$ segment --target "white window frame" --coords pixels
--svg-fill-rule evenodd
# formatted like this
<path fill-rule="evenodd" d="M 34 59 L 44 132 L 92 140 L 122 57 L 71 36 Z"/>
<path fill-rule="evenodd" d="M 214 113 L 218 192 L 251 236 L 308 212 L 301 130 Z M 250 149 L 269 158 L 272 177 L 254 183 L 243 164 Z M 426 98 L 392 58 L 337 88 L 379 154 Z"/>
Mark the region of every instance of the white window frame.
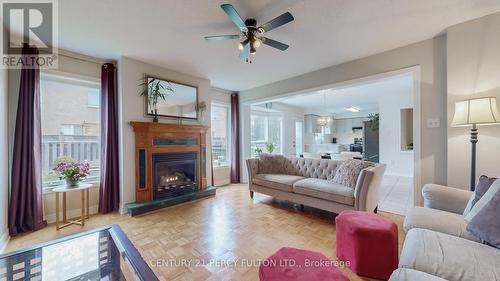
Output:
<path fill-rule="evenodd" d="M 95 85 L 99 90 L 99 100 L 101 94 L 100 90 L 101 86 L 101 82 L 99 78 L 89 76 L 81 75 L 55 70 L 46 69 L 40 71 L 40 80 L 51 80 L 49 79 L 63 81 L 67 83 L 72 83 L 79 84 L 77 83 L 90 84 Z M 56 180 L 48 182 L 42 182 L 42 188 L 44 191 L 44 193 L 49 192 L 56 186 L 65 184 L 65 181 L 61 180 Z M 88 178 L 81 182 L 92 184 L 98 184 L 100 181 L 100 174 L 99 176 Z M 101 122 L 100 118 L 102 114 L 98 114 L 99 119 L 99 123 Z M 44 98 L 41 92 L 40 98 L 41 100 Z M 99 164 L 99 170 L 102 168 Z M 98 108 L 100 108 L 100 103 Z"/>
<path fill-rule="evenodd" d="M 226 121 L 226 131 L 227 141 L 226 148 L 227 156 L 227 160 L 225 164 L 217 166 L 213 168 L 222 167 L 230 167 L 231 165 L 231 151 L 232 145 L 231 147 L 232 142 L 231 129 L 231 105 L 228 103 L 221 102 L 217 101 L 212 101 L 211 104 L 211 111 L 210 113 L 212 117 L 212 107 L 215 107 L 224 108 L 226 111 L 227 116 Z M 211 143 L 213 143 L 212 140 L 211 138 Z M 209 136 L 212 138 L 212 135 Z"/>
<path fill-rule="evenodd" d="M 279 147 L 279 151 L 274 151 L 273 153 L 283 154 L 283 145 L 284 117 L 282 113 L 280 112 L 270 112 L 255 110 L 251 110 L 250 119 L 255 115 L 256 116 L 260 116 L 265 118 L 265 139 L 263 140 L 250 141 L 251 146 L 254 144 L 267 144 L 269 141 L 269 118 L 271 117 L 275 117 L 279 118 L 280 122 L 280 134 Z M 252 150 L 252 154 L 254 153 Z M 251 130 L 251 125 L 250 128 Z"/>

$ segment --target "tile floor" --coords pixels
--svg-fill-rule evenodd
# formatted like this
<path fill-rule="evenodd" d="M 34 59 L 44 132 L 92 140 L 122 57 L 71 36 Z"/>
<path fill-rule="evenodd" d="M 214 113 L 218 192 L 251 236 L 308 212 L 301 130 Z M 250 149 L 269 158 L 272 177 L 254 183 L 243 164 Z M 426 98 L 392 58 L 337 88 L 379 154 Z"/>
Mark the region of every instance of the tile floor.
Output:
<path fill-rule="evenodd" d="M 413 181 L 412 177 L 395 176 L 389 175 L 384 175 L 381 186 L 380 194 L 381 198 L 381 202 L 379 206 L 379 210 L 397 214 L 401 215 L 405 215 L 408 208 L 411 204 L 410 200 L 412 200 Z"/>

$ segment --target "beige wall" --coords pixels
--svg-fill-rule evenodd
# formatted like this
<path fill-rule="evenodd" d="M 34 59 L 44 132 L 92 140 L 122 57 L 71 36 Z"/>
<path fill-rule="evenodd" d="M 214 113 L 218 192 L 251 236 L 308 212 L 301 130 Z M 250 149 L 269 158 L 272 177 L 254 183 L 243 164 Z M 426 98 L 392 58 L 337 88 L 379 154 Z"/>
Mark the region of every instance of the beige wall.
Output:
<path fill-rule="evenodd" d="M 59 68 L 56 70 L 45 71 L 49 73 L 69 75 L 77 78 L 86 77 L 92 78 L 100 80 L 100 70 L 102 62 L 97 59 L 76 54 L 64 51 L 60 51 L 61 55 L 59 58 Z M 19 70 L 12 69 L 8 71 L 8 93 L 9 144 L 9 167 L 11 166 L 12 160 L 12 154 L 16 115 L 19 89 L 20 74 Z M 55 219 L 55 195 L 50 192 L 44 192 L 44 216 L 49 222 L 53 222 Z M 97 206 L 98 202 L 98 196 L 97 192 L 92 192 L 90 198 L 90 206 Z M 69 204 L 68 207 L 68 211 L 72 214 L 76 212 L 72 210 L 78 210 L 79 205 Z M 69 200 L 79 200 L 71 198 L 76 197 L 73 194 L 69 196 Z M 96 208 L 89 208 L 95 213 Z"/>
<path fill-rule="evenodd" d="M 125 204 L 131 202 L 135 202 L 135 150 L 134 133 L 129 123 L 132 121 L 151 121 L 151 118 L 145 118 L 144 115 L 143 97 L 139 96 L 140 90 L 138 86 L 145 74 L 147 74 L 167 80 L 171 80 L 191 85 L 197 86 L 199 101 L 205 101 L 208 107 L 211 101 L 212 92 L 209 80 L 192 76 L 146 63 L 126 57 L 121 57 L 118 63 L 118 81 L 119 103 L 120 108 L 119 112 L 120 134 L 121 143 L 120 148 L 120 186 L 121 193 L 120 208 L 120 212 L 126 212 Z M 210 112 L 209 107 L 204 113 L 201 122 L 184 120 L 182 124 L 196 124 L 201 123 L 208 126 L 210 125 Z M 160 122 L 171 123 L 177 123 L 178 121 L 174 119 L 160 119 Z M 210 171 L 211 155 L 207 152 L 207 170 Z M 207 134 L 207 151 L 210 151 L 210 131 Z M 207 172 L 207 178 L 209 184 L 211 181 L 211 173 Z"/>
<path fill-rule="evenodd" d="M 488 16 L 451 27 L 447 30 L 447 64 L 448 88 L 448 184 L 452 186 L 465 189 L 469 189 L 470 169 L 470 155 L 469 128 L 455 128 L 450 126 L 453 117 L 455 102 L 464 99 L 480 97 L 496 97 L 500 102 L 500 13 Z M 477 177 L 483 174 L 500 177 L 500 170 L 498 162 L 500 158 L 500 126 L 479 126 L 479 141 L 477 145 Z"/>
<path fill-rule="evenodd" d="M 8 106 L 7 83 L 8 78 L 6 69 L 0 69 L 0 146 L 0 253 L 2 253 L 8 238 L 8 217 L 7 219 L 8 211 L 8 202 L 9 194 L 8 192 L 9 180 L 8 156 L 7 158 L 8 150 L 8 111 L 7 104 Z"/>
<path fill-rule="evenodd" d="M 446 39 L 443 35 L 435 38 L 357 60 L 323 69 L 241 92 L 241 102 L 248 102 L 265 98 L 284 95 L 291 93 L 324 86 L 414 66 L 420 66 L 421 77 L 419 83 L 421 95 L 421 120 L 422 127 L 420 132 L 421 136 L 421 183 L 446 183 L 446 153 L 446 128 L 445 124 L 446 114 Z M 441 128 L 426 128 L 425 123 L 432 118 L 439 118 L 441 122 Z M 245 150 L 247 146 L 244 142 L 242 148 L 242 155 L 250 155 Z M 245 117 L 245 110 L 242 110 L 242 121 Z M 416 197 L 417 203 L 419 205 L 421 197 Z M 243 128 L 242 135 L 244 140 L 246 134 Z M 242 162 L 242 171 L 247 170 Z"/>

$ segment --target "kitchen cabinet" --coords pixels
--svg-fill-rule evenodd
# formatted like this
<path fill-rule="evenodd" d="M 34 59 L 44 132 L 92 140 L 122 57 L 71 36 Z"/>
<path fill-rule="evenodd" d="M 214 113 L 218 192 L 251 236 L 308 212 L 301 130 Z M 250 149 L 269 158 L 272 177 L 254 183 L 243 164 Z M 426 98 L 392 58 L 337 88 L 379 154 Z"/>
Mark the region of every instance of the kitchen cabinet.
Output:
<path fill-rule="evenodd" d="M 321 126 L 319 126 L 317 120 L 319 117 L 318 115 L 308 114 L 306 115 L 304 115 L 304 125 L 305 133 L 315 134 L 317 133 L 321 133 Z"/>

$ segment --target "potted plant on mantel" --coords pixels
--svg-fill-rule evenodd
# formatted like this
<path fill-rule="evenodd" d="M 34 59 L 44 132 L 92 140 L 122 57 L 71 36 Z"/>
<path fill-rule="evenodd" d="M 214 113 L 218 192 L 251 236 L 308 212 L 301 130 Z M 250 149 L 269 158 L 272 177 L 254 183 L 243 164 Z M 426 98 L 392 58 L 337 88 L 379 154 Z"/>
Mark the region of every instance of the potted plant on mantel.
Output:
<path fill-rule="evenodd" d="M 151 111 L 150 113 L 154 115 L 153 122 L 158 122 L 158 117 L 157 106 L 160 99 L 166 102 L 166 94 L 174 92 L 172 88 L 168 85 L 161 84 L 165 81 L 163 81 L 158 79 L 152 78 L 148 81 L 148 77 L 146 77 L 144 83 L 140 84 L 141 87 L 146 86 L 144 90 L 140 95 L 147 97 L 148 104 Z"/>

